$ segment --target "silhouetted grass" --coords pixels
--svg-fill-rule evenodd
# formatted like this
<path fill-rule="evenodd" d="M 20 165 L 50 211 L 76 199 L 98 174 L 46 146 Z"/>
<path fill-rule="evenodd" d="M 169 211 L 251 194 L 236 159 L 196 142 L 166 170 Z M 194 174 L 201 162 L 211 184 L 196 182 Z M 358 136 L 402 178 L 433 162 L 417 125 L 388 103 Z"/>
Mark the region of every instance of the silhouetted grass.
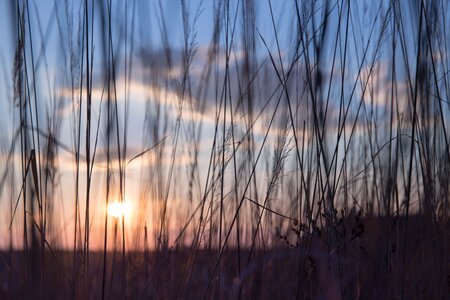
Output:
<path fill-rule="evenodd" d="M 54 1 L 51 5 L 19 0 L 2 4 L 9 10 L 7 27 L 15 42 L 2 44 L 1 59 L 5 91 L 1 141 L 0 191 L 2 208 L 0 267 L 0 298 L 140 299 L 209 298 L 251 299 L 450 298 L 448 254 L 450 149 L 448 140 L 449 96 L 449 73 L 446 2 L 421 0 L 413 2 L 383 1 L 224 1 Z M 133 207 L 132 216 L 113 217 L 107 208 L 114 201 Z"/>

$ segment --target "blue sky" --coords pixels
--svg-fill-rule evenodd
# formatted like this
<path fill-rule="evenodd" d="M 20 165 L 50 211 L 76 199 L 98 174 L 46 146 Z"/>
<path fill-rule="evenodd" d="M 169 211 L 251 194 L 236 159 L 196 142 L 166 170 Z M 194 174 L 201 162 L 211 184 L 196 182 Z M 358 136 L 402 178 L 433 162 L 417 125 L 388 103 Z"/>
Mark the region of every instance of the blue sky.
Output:
<path fill-rule="evenodd" d="M 113 47 L 116 55 L 116 88 L 119 111 L 120 134 L 124 135 L 125 85 L 129 91 L 129 120 L 127 134 L 127 160 L 158 142 L 153 131 L 158 107 L 163 111 L 157 130 L 169 149 L 173 146 L 180 99 L 180 87 L 183 77 L 183 25 L 181 1 L 161 1 L 163 18 L 157 1 L 136 0 L 132 1 L 113 1 L 112 16 Z M 73 225 L 74 147 L 79 88 L 71 89 L 70 59 L 75 56 L 75 66 L 80 66 L 80 51 L 75 44 L 80 38 L 77 27 L 83 16 L 81 1 L 30 1 L 31 35 L 34 52 L 39 119 L 41 128 L 46 128 L 48 115 L 51 120 L 55 111 L 61 116 L 59 142 L 72 151 L 59 150 L 60 185 L 58 191 L 63 199 L 56 208 L 61 219 L 56 223 L 58 228 L 70 231 Z M 345 25 L 340 27 L 341 38 L 337 40 L 338 9 L 343 11 L 342 20 L 347 20 L 346 13 L 340 2 L 331 1 L 328 33 L 324 43 L 319 67 L 325 75 L 324 90 L 330 89 L 329 118 L 329 144 L 333 145 L 336 138 L 335 124 L 339 123 L 339 100 L 341 95 L 341 79 L 345 80 L 343 95 L 354 110 L 348 115 L 351 121 L 360 102 L 362 86 L 355 83 L 360 65 L 363 71 L 358 80 L 368 76 L 370 63 L 374 62 L 377 77 L 371 81 L 371 91 L 365 95 L 366 103 L 357 124 L 359 129 L 366 123 L 375 122 L 388 111 L 385 100 L 390 73 L 392 52 L 389 36 L 394 24 L 388 23 L 379 48 L 376 47 L 389 1 L 374 3 L 370 1 L 352 2 L 347 56 L 343 65 Z M 170 192 L 173 220 L 186 216 L 195 204 L 188 204 L 178 211 L 177 206 L 186 202 L 190 172 L 187 167 L 192 163 L 192 130 L 199 131 L 198 142 L 199 160 L 194 197 L 200 198 L 205 188 L 210 155 L 213 145 L 216 117 L 219 107 L 221 87 L 225 72 L 225 27 L 222 23 L 219 51 L 203 97 L 198 97 L 208 59 L 208 51 L 212 38 L 215 1 L 196 1 L 187 1 L 191 23 L 199 10 L 193 29 L 196 52 L 190 67 L 192 97 L 184 102 L 175 165 L 176 174 L 170 183 L 176 187 Z M 284 72 L 292 60 L 297 39 L 295 7 L 292 1 L 255 1 L 255 33 L 254 72 L 255 116 L 261 113 L 253 128 L 256 149 L 262 145 L 276 103 L 269 96 L 280 94 L 279 83 L 268 52 L 269 50 L 279 71 L 281 65 L 269 7 L 271 2 Z M 13 67 L 17 38 L 9 2 L 3 0 L 0 4 L 0 23 L 4 36 L 0 56 L 0 110 L 6 112 L 0 121 L 2 147 L 9 145 L 18 124 L 18 109 L 13 104 Z M 94 55 L 92 95 L 94 127 L 90 137 L 93 144 L 100 109 L 105 109 L 105 93 L 102 97 L 106 79 L 104 66 L 107 56 L 103 46 L 100 7 L 95 5 Z M 166 152 L 158 162 L 152 152 L 127 165 L 126 199 L 135 207 L 139 207 L 147 169 L 161 163 L 165 176 L 171 162 L 171 152 Z M 92 188 L 94 224 L 92 230 L 101 232 L 102 217 L 104 213 L 106 125 L 103 114 L 99 124 L 99 141 Z M 243 61 L 242 34 L 242 9 L 240 1 L 230 1 L 230 21 L 232 25 L 237 10 L 236 27 L 233 50 L 230 59 L 230 88 L 234 105 L 238 108 L 239 97 L 245 94 L 241 89 Z M 283 102 L 262 151 L 263 161 L 258 167 L 258 188 L 264 191 L 271 171 L 277 140 L 286 125 L 289 130 L 287 148 L 292 149 L 293 140 L 291 128 L 285 122 L 288 117 L 286 103 Z M 310 119 L 307 101 L 304 60 L 301 56 L 288 83 L 297 102 L 294 111 L 299 126 Z M 417 29 L 412 6 L 403 3 L 405 26 L 405 47 L 411 49 L 410 68 L 414 67 L 415 38 Z M 396 56 L 398 64 L 397 75 L 400 110 L 406 107 L 406 78 L 403 58 L 399 41 Z M 240 107 L 233 124 L 236 128 L 236 139 L 243 138 L 247 126 L 248 111 Z M 169 70 L 161 35 L 161 19 L 165 20 L 173 65 Z M 294 152 L 289 152 L 286 175 L 296 171 Z M 125 82 L 125 62 L 129 63 L 133 61 L 132 75 L 129 82 Z M 313 42 L 309 46 L 310 55 L 308 63 L 316 70 Z M 321 2 L 315 5 L 315 21 L 320 24 Z M 147 210 L 144 219 L 150 223 L 155 222 L 153 213 Z M 132 34 L 132 9 L 136 2 L 135 28 Z M 333 73 L 331 67 L 335 48 L 337 60 Z M 287 204 L 279 200 L 277 208 L 285 211 Z M 230 171 L 227 189 L 231 190 L 233 173 Z M 229 113 L 226 121 L 227 131 L 232 127 Z M 362 58 L 365 46 L 370 45 L 364 62 Z M 81 129 L 85 130 L 84 102 Z M 355 160 L 364 160 L 358 154 L 363 153 L 355 150 Z M 62 109 L 52 110 L 52 105 L 62 104 Z M 339 162 L 345 149 L 341 142 Z M 306 28 L 311 39 L 311 21 Z M 334 79 L 330 88 L 328 79 L 331 75 Z M 15 150 L 19 158 L 20 148 L 18 143 Z M 16 187 L 11 193 L 16 196 L 19 192 Z M 129 32 L 125 43 L 125 26 Z M 113 179 L 117 188 L 117 171 Z M 4 190 L 1 199 L 8 199 Z M 136 224 L 130 222 L 130 228 L 135 229 Z M 83 164 L 80 172 L 87 173 Z M 222 128 L 217 138 L 222 139 Z M 80 149 L 85 147 L 83 137 Z M 299 137 L 304 134 L 297 128 Z M 305 136 L 313 136 L 307 130 Z M 385 132 L 378 137 L 383 140 Z M 31 59 L 28 47 L 27 58 Z"/>

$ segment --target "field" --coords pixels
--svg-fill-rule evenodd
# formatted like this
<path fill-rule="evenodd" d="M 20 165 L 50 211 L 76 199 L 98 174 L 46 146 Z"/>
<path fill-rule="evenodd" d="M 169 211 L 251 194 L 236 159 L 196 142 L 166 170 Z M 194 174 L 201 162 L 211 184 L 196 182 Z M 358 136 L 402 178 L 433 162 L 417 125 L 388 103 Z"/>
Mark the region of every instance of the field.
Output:
<path fill-rule="evenodd" d="M 0 26 L 5 34 L 0 49 L 0 258 L 0 299 L 450 299 L 450 169 L 449 124 L 450 112 L 449 1 L 259 0 L 170 1 L 156 0 L 69 0 L 61 1 L 13 0 L 0 2 Z"/>
<path fill-rule="evenodd" d="M 420 299 L 443 299 L 450 295 L 447 254 L 450 250 L 448 239 L 444 234 L 450 227 L 429 230 L 429 220 L 413 216 L 409 226 L 410 246 L 404 252 L 402 242 L 396 242 L 395 236 L 403 232 L 398 221 L 374 218 L 361 222 L 363 229 L 356 238 L 353 234 L 341 235 L 342 245 L 330 252 L 320 237 L 298 239 L 299 246 L 286 245 L 284 239 L 268 249 L 255 251 L 251 254 L 252 260 L 239 269 L 239 261 L 248 262 L 250 254 L 249 250 L 226 249 L 221 256 L 221 276 L 211 279 L 213 265 L 219 253 L 213 250 L 180 248 L 153 252 L 128 251 L 126 259 L 127 264 L 126 297 L 124 294 L 120 259 L 117 252 L 110 253 L 108 262 L 106 298 L 155 299 L 197 299 L 201 297 L 232 299 L 381 299 L 409 298 Z M 58 251 L 46 254 L 46 275 L 44 285 L 40 287 L 39 274 L 31 277 L 25 286 L 25 278 L 18 278 L 12 274 L 20 274 L 28 256 L 23 252 L 1 252 L 2 259 L 7 259 L 9 268 L 2 268 L 0 272 L 1 288 L 0 298 L 36 298 L 43 297 L 51 299 L 85 298 L 87 292 L 94 299 L 101 297 L 101 287 L 103 253 L 96 251 L 90 253 L 91 260 L 89 274 L 82 276 L 90 278 L 82 290 L 74 288 L 70 278 L 60 274 L 70 274 L 72 266 L 72 252 Z M 355 224 L 354 220 L 341 227 L 350 229 Z M 34 268 L 31 273 L 40 271 Z M 440 245 L 435 240 L 443 241 Z"/>

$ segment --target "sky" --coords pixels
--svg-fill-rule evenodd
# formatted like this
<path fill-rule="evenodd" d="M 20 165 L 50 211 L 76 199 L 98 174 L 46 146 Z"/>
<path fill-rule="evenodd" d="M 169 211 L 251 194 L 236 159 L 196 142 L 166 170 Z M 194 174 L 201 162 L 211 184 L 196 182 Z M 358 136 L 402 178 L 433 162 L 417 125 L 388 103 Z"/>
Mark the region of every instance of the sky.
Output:
<path fill-rule="evenodd" d="M 249 113 L 239 99 L 245 92 L 243 73 L 244 60 L 242 2 L 230 0 L 228 40 L 226 23 L 222 23 L 218 54 L 212 63 L 207 63 L 213 38 L 214 16 L 218 1 L 137 1 L 112 1 L 111 12 L 112 47 L 114 56 L 120 148 L 126 143 L 126 158 L 122 157 L 126 171 L 125 200 L 130 208 L 126 228 L 130 233 L 128 243 L 133 244 L 132 233 L 139 232 L 144 223 L 158 229 L 158 215 L 162 204 L 154 199 L 164 195 L 163 186 L 169 189 L 168 211 L 170 220 L 169 231 L 173 240 L 198 203 L 207 187 L 212 149 L 219 149 L 224 145 L 214 144 L 216 120 L 225 121 L 228 132 L 223 135 L 219 127 L 219 139 L 231 140 L 230 129 L 235 128 L 236 140 L 242 139 L 242 148 L 251 147 L 243 142 L 248 125 Z M 31 115 L 39 119 L 42 134 L 32 131 L 30 137 L 40 137 L 43 146 L 49 128 L 58 129 L 58 143 L 56 187 L 51 193 L 54 200 L 53 242 L 71 248 L 75 221 L 74 207 L 76 172 L 75 159 L 80 92 L 85 98 L 86 90 L 78 88 L 83 49 L 77 43 L 82 33 L 83 1 L 44 1 L 28 0 L 19 4 L 28 4 L 25 50 L 28 66 L 35 64 L 35 68 L 26 68 L 32 95 L 40 105 L 31 104 Z M 388 112 L 383 90 L 390 78 L 392 53 L 388 32 L 379 39 L 380 32 L 392 30 L 393 24 L 386 21 L 388 2 L 359 1 L 351 4 L 351 18 L 347 18 L 341 2 L 329 1 L 329 28 L 324 38 L 319 67 L 325 78 L 333 77 L 333 83 L 324 82 L 324 90 L 330 90 L 329 122 L 339 122 L 339 100 L 341 93 L 356 110 L 364 88 L 355 82 L 371 73 L 371 62 L 378 77 L 372 80 L 364 109 L 365 118 L 355 119 L 357 125 L 373 122 Z M 254 77 L 255 125 L 251 128 L 254 135 L 254 153 L 261 147 L 262 163 L 257 164 L 258 180 L 251 194 L 263 194 L 274 168 L 272 161 L 284 130 L 290 131 L 286 136 L 286 147 L 282 149 L 287 161 L 283 175 L 298 171 L 292 149 L 294 141 L 288 119 L 287 105 L 283 104 L 272 127 L 270 120 L 281 87 L 274 66 L 286 72 L 296 53 L 297 31 L 295 7 L 292 1 L 255 1 L 255 49 L 252 53 Z M 3 161 L 2 173 L 8 169 L 6 154 L 14 144 L 14 181 L 8 188 L 2 188 L 0 196 L 4 217 L 0 223 L 0 235 L 8 235 L 13 227 L 13 244 L 19 247 L 21 239 L 21 218 L 18 213 L 11 224 L 11 211 L 19 198 L 21 177 L 20 142 L 14 142 L 14 134 L 20 126 L 18 108 L 14 99 L 14 59 L 17 46 L 16 6 L 3 0 L 0 4 L 0 27 L 4 35 L 0 55 L 0 108 L 4 113 L 0 121 Z M 97 140 L 96 159 L 92 169 L 91 210 L 93 247 L 101 247 L 105 211 L 107 152 L 106 92 L 108 53 L 105 41 L 109 29 L 102 26 L 101 2 L 95 0 L 92 45 L 92 110 L 91 147 Z M 300 55 L 288 85 L 298 100 L 294 111 L 299 125 L 308 121 L 308 103 L 300 101 L 306 92 L 304 58 Z M 235 110 L 235 120 L 220 114 L 222 86 L 227 67 L 225 51 L 233 32 L 233 46 L 229 61 L 229 87 Z M 405 24 L 405 48 L 416 49 L 415 39 L 417 28 L 413 5 L 403 5 Z M 111 201 L 119 201 L 120 179 L 118 164 L 117 138 L 112 137 L 114 149 L 112 156 Z M 185 42 L 183 29 L 190 28 L 189 41 L 195 50 L 189 68 L 189 81 L 183 81 L 183 62 Z M 399 63 L 396 88 L 400 105 L 406 105 L 406 68 Z M 340 9 L 343 18 L 350 23 L 348 55 L 343 65 L 344 41 L 336 38 L 338 32 L 345 33 L 345 26 L 338 27 Z M 86 168 L 85 163 L 85 139 L 81 138 L 80 199 L 85 199 Z M 225 184 L 225 190 L 231 192 L 235 186 L 231 166 Z M 83 97 L 81 127 L 83 137 L 86 129 L 86 99 Z M 318 24 L 325 4 L 321 2 L 312 7 Z M 314 45 L 309 43 L 309 62 L 315 69 Z M 188 12 L 189 26 L 183 26 L 183 2 Z M 336 128 L 331 126 L 328 133 L 331 146 L 336 136 Z M 345 145 L 339 144 L 340 152 L 336 165 L 341 166 Z M 278 200 L 276 208 L 287 212 L 288 203 Z M 198 161 L 194 171 L 189 171 L 194 162 L 196 146 L 198 151 Z M 161 142 L 167 150 L 160 156 L 156 155 Z M 299 126 L 297 135 L 312 136 L 310 132 L 302 131 Z M 404 59 L 399 49 L 394 55 L 399 62 Z M 309 1 L 304 1 L 301 8 L 306 15 Z M 334 52 L 340 62 L 332 69 Z M 413 57 L 406 64 L 412 69 L 415 65 Z M 363 159 L 355 149 L 355 162 Z M 39 152 L 43 159 L 45 149 L 42 145 Z M 228 141 L 225 147 L 232 148 L 232 142 Z M 212 73 L 204 72 L 211 65 Z M 177 145 L 175 153 L 168 151 Z M 84 212 L 84 200 L 79 208 Z M 267 145 L 264 138 L 268 131 Z"/>

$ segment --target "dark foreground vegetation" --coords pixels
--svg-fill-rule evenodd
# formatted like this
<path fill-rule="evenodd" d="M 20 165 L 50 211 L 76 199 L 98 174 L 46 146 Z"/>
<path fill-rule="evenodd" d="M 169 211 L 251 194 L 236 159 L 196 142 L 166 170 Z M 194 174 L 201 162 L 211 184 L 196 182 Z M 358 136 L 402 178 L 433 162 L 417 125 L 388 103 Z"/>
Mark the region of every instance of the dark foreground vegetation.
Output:
<path fill-rule="evenodd" d="M 162 249 L 158 252 L 128 251 L 127 256 L 127 281 L 122 283 L 121 262 L 115 251 L 110 253 L 108 261 L 106 299 L 124 298 L 131 299 L 198 299 L 202 298 L 243 299 L 397 299 L 404 297 L 408 299 L 446 299 L 450 297 L 450 266 L 449 257 L 450 245 L 448 235 L 450 224 L 437 224 L 423 216 L 410 216 L 408 220 L 404 218 L 364 217 L 358 214 L 345 218 L 340 218 L 333 229 L 318 229 L 306 236 L 301 224 L 292 224 L 291 232 L 286 235 L 280 235 L 277 242 L 270 248 L 251 251 L 244 249 L 226 249 L 221 255 L 220 276 L 210 277 L 219 251 L 212 249 L 197 250 L 189 248 Z M 45 267 L 46 273 L 43 285 L 39 284 L 40 276 L 39 271 L 32 262 L 27 262 L 27 257 L 23 251 L 1 252 L 2 259 L 7 265 L 3 264 L 0 273 L 2 299 L 39 298 L 55 299 L 82 298 L 100 298 L 101 294 L 103 253 L 96 251 L 91 252 L 89 281 L 83 283 L 83 289 L 74 289 L 70 278 L 65 275 L 71 273 L 72 255 L 70 251 L 48 252 Z M 17 277 L 27 265 L 33 269 L 29 271 L 30 277 Z M 326 236 L 334 234 L 336 242 L 331 249 Z M 407 245 L 402 241 L 407 237 Z"/>

